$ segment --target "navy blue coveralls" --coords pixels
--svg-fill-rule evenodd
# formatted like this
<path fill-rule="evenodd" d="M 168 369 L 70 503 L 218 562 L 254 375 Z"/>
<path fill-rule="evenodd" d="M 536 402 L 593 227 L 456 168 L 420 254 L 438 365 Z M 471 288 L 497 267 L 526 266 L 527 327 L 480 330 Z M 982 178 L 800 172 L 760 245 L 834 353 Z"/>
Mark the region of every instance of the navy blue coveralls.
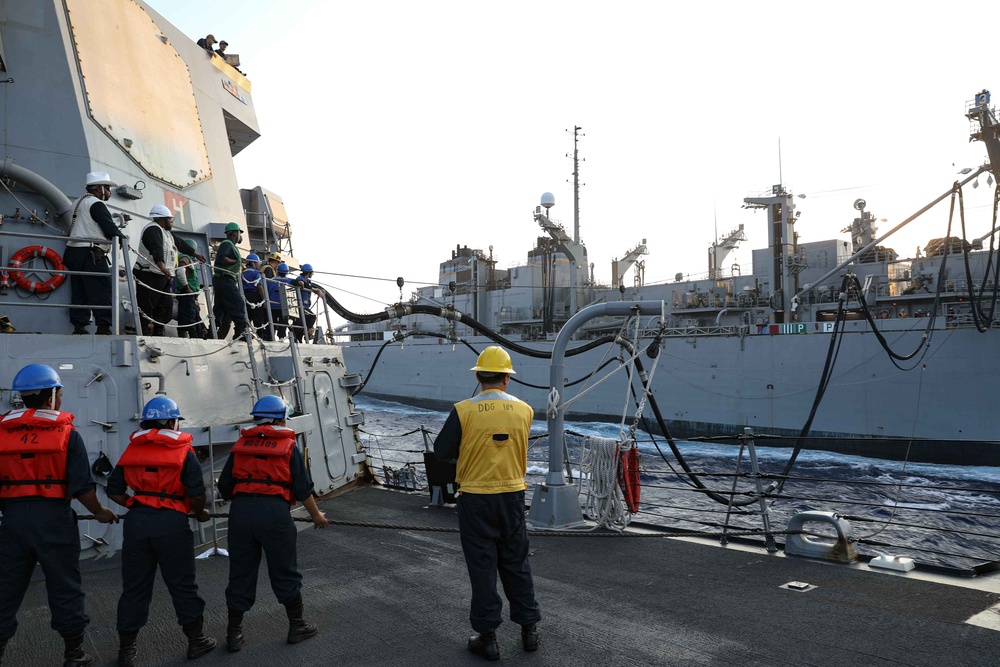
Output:
<path fill-rule="evenodd" d="M 81 547 L 74 513 L 70 506 L 70 499 L 95 489 L 85 444 L 78 432 L 71 431 L 67 453 L 67 496 L 66 500 L 37 497 L 27 497 L 0 501 L 0 510 L 4 511 L 0 525 L 0 641 L 9 640 L 15 633 L 17 626 L 16 615 L 28 587 L 36 563 L 40 564 L 45 577 L 52 629 L 64 635 L 82 631 L 90 621 L 84 610 L 85 595 L 82 589 L 79 562 Z"/>
<path fill-rule="evenodd" d="M 122 558 L 122 572 L 123 590 L 117 607 L 117 631 L 123 634 L 137 632 L 147 623 L 157 566 L 170 593 L 178 622 L 182 626 L 192 623 L 202 616 L 205 604 L 198 594 L 195 574 L 194 535 L 187 516 L 177 510 L 144 506 L 137 499 L 124 518 Z M 193 498 L 206 494 L 200 462 L 194 452 L 188 452 L 181 473 L 181 481 L 187 489 L 186 496 Z M 108 495 L 125 494 L 127 487 L 123 468 L 117 465 L 109 478 L 107 489 Z"/>
<path fill-rule="evenodd" d="M 460 538 L 470 578 L 472 597 L 470 612 L 470 624 L 477 633 L 494 632 L 501 624 L 502 602 L 495 589 L 498 572 L 505 595 L 509 601 L 511 621 L 523 626 L 541 621 L 540 607 L 536 601 L 528 556 L 528 540 L 525 516 L 524 491 L 493 494 L 460 494 L 457 502 L 458 506 Z M 434 443 L 435 456 L 443 462 L 459 458 L 462 435 L 461 421 L 456 410 L 452 409 Z"/>
<path fill-rule="evenodd" d="M 219 478 L 218 487 L 223 499 L 232 500 L 229 513 L 228 534 L 230 573 L 226 594 L 227 605 L 237 611 L 248 612 L 255 602 L 259 568 L 262 552 L 266 555 L 268 572 L 272 589 L 279 603 L 284 604 L 295 599 L 300 594 L 302 576 L 297 567 L 296 543 L 297 532 L 290 513 L 291 506 L 283 497 L 276 495 L 234 493 L 235 483 L 232 472 L 234 458 L 230 455 Z M 290 461 L 292 492 L 294 498 L 300 502 L 313 495 L 313 488 L 308 477 L 300 449 L 292 448 Z"/>

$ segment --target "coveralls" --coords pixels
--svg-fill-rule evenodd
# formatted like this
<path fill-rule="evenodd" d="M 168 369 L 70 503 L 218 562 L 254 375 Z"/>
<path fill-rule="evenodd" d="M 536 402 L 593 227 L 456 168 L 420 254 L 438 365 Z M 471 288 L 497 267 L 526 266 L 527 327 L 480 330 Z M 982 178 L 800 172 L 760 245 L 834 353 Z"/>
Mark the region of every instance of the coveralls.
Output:
<path fill-rule="evenodd" d="M 456 479 L 460 494 L 458 502 L 460 536 L 472 588 L 470 624 L 477 633 L 492 633 L 501 623 L 502 600 L 495 589 L 498 572 L 510 607 L 510 619 L 525 627 L 541 620 L 540 608 L 535 598 L 528 556 L 528 540 L 525 519 L 524 494 L 528 440 L 533 414 L 532 407 L 500 389 L 487 389 L 474 397 L 455 404 L 434 444 L 435 456 L 442 461 L 457 459 Z"/>
<path fill-rule="evenodd" d="M 205 604 L 199 596 L 195 579 L 194 536 L 189 524 L 190 499 L 205 495 L 201 466 L 191 445 L 191 434 L 163 429 L 143 429 L 132 434 L 129 445 L 109 478 L 107 489 L 109 495 L 124 495 L 128 486 L 134 493 L 127 503 L 129 510 L 124 519 L 122 558 L 123 591 L 118 604 L 117 631 L 123 634 L 138 632 L 147 622 L 157 566 L 170 593 L 178 622 L 182 627 L 194 623 L 202 616 Z M 184 451 L 174 453 L 176 466 L 169 461 L 172 448 Z"/>
<path fill-rule="evenodd" d="M 234 338 L 241 337 L 246 326 L 247 318 L 245 304 L 242 292 L 238 284 L 238 278 L 241 269 L 242 259 L 233 241 L 227 238 L 219 245 L 213 274 L 214 296 L 215 300 L 213 310 L 219 338 L 224 339 L 228 333 L 230 322 L 234 323 Z M 220 261 L 228 257 L 234 257 L 238 262 L 229 266 L 222 266 Z"/>
<path fill-rule="evenodd" d="M 218 488 L 223 498 L 231 499 L 228 541 L 230 556 L 230 573 L 226 596 L 228 607 L 241 612 L 247 612 L 255 602 L 258 574 L 262 552 L 266 555 L 269 579 L 277 601 L 284 605 L 300 595 L 302 575 L 297 568 L 296 543 L 297 532 L 290 514 L 291 506 L 313 495 L 313 488 L 306 471 L 302 454 L 295 444 L 294 430 L 285 427 L 261 425 L 243 431 L 219 477 Z"/>
<path fill-rule="evenodd" d="M 65 444 L 65 450 L 51 454 L 50 462 L 59 470 L 55 483 L 49 485 L 5 484 L 0 480 L 0 509 L 3 513 L 0 523 L 0 641 L 6 641 L 14 635 L 17 627 L 16 615 L 29 584 L 36 563 L 40 564 L 45 578 L 52 629 L 64 635 L 83 631 L 90 621 L 84 609 L 85 594 L 82 589 L 79 562 L 81 547 L 74 513 L 70 506 L 70 499 L 95 489 L 84 440 L 73 428 L 71 413 L 46 410 L 17 410 L 4 415 L 0 423 L 0 477 L 9 481 L 20 479 L 44 479 L 52 473 L 44 471 L 44 456 L 37 447 L 52 439 L 59 445 Z M 35 423 L 45 429 L 42 433 L 26 427 Z M 20 455 L 33 454 L 29 459 Z M 37 446 L 33 453 L 29 445 Z"/>

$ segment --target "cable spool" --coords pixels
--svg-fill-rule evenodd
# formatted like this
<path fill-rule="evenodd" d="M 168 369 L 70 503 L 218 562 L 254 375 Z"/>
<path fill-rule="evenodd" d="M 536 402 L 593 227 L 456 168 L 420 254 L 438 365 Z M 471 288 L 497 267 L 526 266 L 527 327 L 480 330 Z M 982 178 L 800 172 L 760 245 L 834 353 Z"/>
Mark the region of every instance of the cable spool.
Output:
<path fill-rule="evenodd" d="M 65 271 L 66 269 L 61 256 L 52 248 L 37 246 L 27 246 L 16 252 L 10 259 L 9 263 L 12 270 L 10 276 L 18 287 L 30 292 L 39 293 L 51 292 L 62 284 L 65 280 L 65 274 L 52 274 L 48 280 L 41 282 L 35 282 L 28 279 L 20 269 L 23 262 L 39 257 L 43 258 L 49 262 L 55 271 Z"/>

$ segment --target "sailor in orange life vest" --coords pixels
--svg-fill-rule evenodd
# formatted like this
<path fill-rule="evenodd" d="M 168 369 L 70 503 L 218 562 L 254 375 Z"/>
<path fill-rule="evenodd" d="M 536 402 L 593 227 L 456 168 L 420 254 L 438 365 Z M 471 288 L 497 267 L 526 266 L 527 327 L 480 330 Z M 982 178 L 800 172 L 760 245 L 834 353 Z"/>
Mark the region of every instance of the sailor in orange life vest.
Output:
<path fill-rule="evenodd" d="M 287 643 L 295 644 L 318 634 L 317 625 L 303 621 L 302 576 L 297 568 L 296 545 L 297 533 L 289 509 L 300 500 L 309 513 L 315 528 L 325 528 L 330 524 L 317 505 L 301 451 L 297 448 L 294 429 L 285 427 L 288 405 L 279 396 L 267 395 L 257 401 L 252 410 L 255 426 L 242 431 L 219 477 L 218 488 L 223 498 L 232 500 L 229 514 L 228 537 L 230 571 L 229 584 L 225 592 L 228 609 L 227 648 L 231 652 L 239 651 L 244 643 L 242 624 L 244 615 L 254 604 L 262 549 L 266 557 L 271 586 L 278 602 L 285 606 L 289 624 Z"/>
<path fill-rule="evenodd" d="M 157 566 L 171 596 L 178 622 L 188 640 L 187 659 L 197 659 L 214 649 L 217 641 L 204 635 L 203 626 L 204 601 L 199 597 L 195 576 L 194 539 L 188 516 L 191 512 L 199 522 L 209 521 L 210 515 L 205 508 L 206 494 L 201 466 L 191 444 L 192 435 L 177 430 L 179 420 L 183 419 L 176 403 L 166 396 L 158 396 L 145 403 L 139 429 L 131 435 L 129 444 L 109 478 L 106 489 L 109 499 L 128 508 L 123 534 L 122 567 L 123 590 L 117 607 L 117 627 L 120 643 L 118 662 L 120 667 L 135 665 L 138 632 L 147 623 Z"/>
<path fill-rule="evenodd" d="M 84 610 L 85 595 L 81 588 L 80 559 L 80 538 L 70 500 L 75 497 L 102 523 L 118 522 L 118 517 L 98 501 L 84 440 L 73 428 L 73 414 L 60 411 L 63 385 L 55 370 L 43 364 L 31 364 L 21 369 L 13 379 L 12 390 L 20 393 L 25 408 L 9 412 L 0 419 L 0 524 L 0 660 L 17 627 L 16 615 L 29 584 L 36 563 L 40 564 L 45 577 L 52 628 L 62 635 L 65 644 L 64 665 L 71 667 L 91 666 L 93 659 L 83 650 L 84 630 L 90 620 Z"/>
<path fill-rule="evenodd" d="M 510 607 L 510 619 L 521 626 L 522 647 L 526 651 L 536 651 L 539 645 L 539 634 L 536 624 L 541 619 L 540 608 L 536 601 L 529 562 L 524 497 L 528 442 L 534 412 L 530 406 L 506 392 L 510 377 L 514 372 L 509 354 L 497 345 L 482 351 L 473 370 L 482 389 L 481 393 L 454 406 L 434 443 L 435 456 L 442 461 L 457 459 L 456 480 L 459 486 L 458 512 L 461 541 L 472 588 L 470 622 L 477 635 L 469 639 L 468 650 L 489 660 L 499 659 L 499 647 L 495 632 L 501 621 L 502 602 L 496 590 L 496 579 L 498 572 Z"/>

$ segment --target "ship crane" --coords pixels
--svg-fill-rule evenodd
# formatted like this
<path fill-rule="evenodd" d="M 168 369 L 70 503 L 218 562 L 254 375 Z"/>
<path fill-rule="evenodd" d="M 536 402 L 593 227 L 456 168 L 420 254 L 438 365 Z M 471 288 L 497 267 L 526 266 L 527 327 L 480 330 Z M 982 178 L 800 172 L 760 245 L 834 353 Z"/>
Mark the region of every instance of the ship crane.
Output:
<path fill-rule="evenodd" d="M 709 279 L 718 279 L 722 275 L 720 267 L 729 253 L 737 247 L 740 242 L 747 240 L 744 231 L 744 225 L 741 223 L 738 228 L 734 230 L 720 240 L 715 241 L 708 250 Z"/>
<path fill-rule="evenodd" d="M 612 261 L 612 286 L 617 287 L 622 284 L 622 280 L 625 274 L 631 267 L 637 263 L 639 257 L 645 255 L 649 254 L 645 238 L 641 243 L 626 253 L 620 260 L 616 259 Z M 641 274 L 637 271 L 637 287 L 642 286 L 642 281 Z"/>

